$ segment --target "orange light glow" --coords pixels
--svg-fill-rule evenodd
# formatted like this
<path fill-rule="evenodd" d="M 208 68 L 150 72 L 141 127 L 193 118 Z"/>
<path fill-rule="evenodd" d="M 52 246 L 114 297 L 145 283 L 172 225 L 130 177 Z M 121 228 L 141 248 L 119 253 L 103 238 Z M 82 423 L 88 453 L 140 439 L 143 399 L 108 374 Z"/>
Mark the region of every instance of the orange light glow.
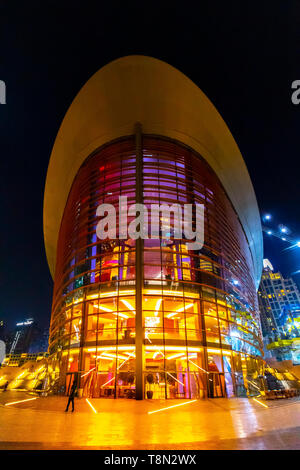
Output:
<path fill-rule="evenodd" d="M 171 313 L 167 315 L 167 318 L 170 318 L 174 316 L 179 313 L 183 312 L 188 309 L 194 306 L 194 303 L 191 303 L 187 305 L 180 308 L 174 312 Z"/>
<path fill-rule="evenodd" d="M 96 347 L 84 349 L 88 351 L 86 352 L 104 351 L 116 351 L 116 346 L 108 346 L 104 347 Z M 135 350 L 135 346 L 118 346 L 118 350 L 123 350 L 121 351 L 130 350 Z"/>
<path fill-rule="evenodd" d="M 258 403 L 262 406 L 266 408 L 269 408 L 268 405 L 265 404 L 261 402 L 255 398 L 253 398 L 254 401 Z"/>
<path fill-rule="evenodd" d="M 164 358 L 164 354 L 160 351 L 156 351 L 158 352 L 154 352 L 153 357 L 153 359 L 156 359 L 157 356 L 161 354 Z"/>
<path fill-rule="evenodd" d="M 199 366 L 195 363 L 193 361 L 189 360 L 190 364 L 191 363 L 204 372 L 208 374 L 208 372 Z"/>
<path fill-rule="evenodd" d="M 113 310 L 103 306 L 94 306 L 98 308 L 99 308 L 99 309 L 117 316 L 118 315 L 123 318 L 127 319 L 129 318 L 128 315 L 127 315 L 123 313 L 114 312 Z"/>
<path fill-rule="evenodd" d="M 24 402 L 33 401 L 31 400 L 35 400 L 39 397 L 35 397 L 33 398 L 27 399 L 14 402 L 6 403 L 5 406 L 8 406 Z"/>
<path fill-rule="evenodd" d="M 161 298 L 159 299 L 158 299 L 156 303 L 154 315 L 157 316 L 159 312 L 161 306 L 162 300 L 162 298 Z"/>
<path fill-rule="evenodd" d="M 170 351 L 172 352 L 181 351 L 185 352 L 186 351 L 186 347 L 184 346 L 171 346 L 167 345 L 163 347 L 165 351 Z M 160 346 L 152 345 L 148 345 L 145 347 L 146 351 L 160 351 L 161 349 L 161 347 Z M 203 348 L 195 347 L 190 347 L 188 348 L 189 352 L 200 352 L 202 349 Z"/>
<path fill-rule="evenodd" d="M 102 385 L 101 384 L 101 389 L 103 387 L 114 380 L 115 380 L 115 377 L 114 377 L 108 381 Z"/>
<path fill-rule="evenodd" d="M 95 414 L 97 414 L 97 411 L 93 406 L 87 398 L 86 401 Z"/>
<path fill-rule="evenodd" d="M 173 379 L 179 383 L 184 386 L 185 384 L 173 376 L 171 373 L 167 372 L 167 374 L 171 376 Z"/>
<path fill-rule="evenodd" d="M 89 370 L 89 371 L 82 375 L 80 376 L 83 377 L 87 375 L 95 369 L 95 367 Z"/>
<path fill-rule="evenodd" d="M 166 357 L 167 360 L 170 360 L 181 357 L 185 354 L 182 352 L 183 353 L 179 353 Z"/>
<path fill-rule="evenodd" d="M 103 352 L 101 356 L 100 357 L 106 356 L 105 357 L 114 359 L 118 358 L 119 359 L 123 359 L 127 360 L 129 359 L 125 356 L 118 354 L 118 356 L 114 354 L 111 354 Z"/>
<path fill-rule="evenodd" d="M 192 400 L 190 401 L 174 405 L 157 410 L 152 411 L 148 412 L 148 414 L 152 414 L 156 413 L 170 409 L 177 407 L 182 406 L 189 404 L 190 404 L 197 401 L 198 400 Z"/>
<path fill-rule="evenodd" d="M 124 299 L 120 299 L 121 302 L 130 310 L 135 313 L 135 309 L 134 308 L 128 301 Z"/>

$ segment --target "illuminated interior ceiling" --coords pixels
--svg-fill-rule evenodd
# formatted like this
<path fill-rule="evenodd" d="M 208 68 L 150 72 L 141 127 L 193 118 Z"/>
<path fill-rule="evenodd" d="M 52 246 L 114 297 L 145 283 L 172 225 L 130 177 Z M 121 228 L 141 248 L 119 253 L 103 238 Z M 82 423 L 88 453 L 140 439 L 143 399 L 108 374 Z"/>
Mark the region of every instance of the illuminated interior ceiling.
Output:
<path fill-rule="evenodd" d="M 224 121 L 210 101 L 194 83 L 182 73 L 168 64 L 154 58 L 142 56 L 129 56 L 115 60 L 102 68 L 88 80 L 75 98 L 67 112 L 58 133 L 50 160 L 47 175 L 44 200 L 44 233 L 47 258 L 52 275 L 54 274 L 58 233 L 67 198 L 73 181 L 81 165 L 94 150 L 111 141 L 120 137 L 133 134 L 135 122 L 140 122 L 144 133 L 164 136 L 175 139 L 192 148 L 204 158 L 219 177 L 239 217 L 247 237 L 252 255 L 257 286 L 260 279 L 263 260 L 262 230 L 256 198 L 247 169 L 236 143 Z"/>

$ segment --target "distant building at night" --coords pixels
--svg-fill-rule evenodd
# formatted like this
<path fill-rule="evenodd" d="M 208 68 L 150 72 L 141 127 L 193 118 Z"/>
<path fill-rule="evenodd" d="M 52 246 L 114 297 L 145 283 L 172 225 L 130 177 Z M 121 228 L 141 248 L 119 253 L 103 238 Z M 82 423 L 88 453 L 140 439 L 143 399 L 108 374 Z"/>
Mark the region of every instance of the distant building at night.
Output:
<path fill-rule="evenodd" d="M 40 329 L 38 328 L 37 324 L 33 318 L 30 318 L 23 321 L 17 323 L 14 329 L 8 337 L 7 344 L 7 354 L 17 354 L 28 353 L 31 346 L 37 339 L 40 333 Z"/>
<path fill-rule="evenodd" d="M 5 341 L 5 339 L 6 329 L 4 320 L 1 320 L 0 318 L 0 340 Z"/>
<path fill-rule="evenodd" d="M 7 354 L 3 362 L 3 366 L 14 367 L 20 367 L 26 363 L 26 362 L 33 361 L 39 361 L 48 357 L 48 353 L 44 352 L 39 352 L 41 353 L 25 353 Z"/>
<path fill-rule="evenodd" d="M 49 328 L 45 328 L 43 329 L 39 329 L 39 331 L 36 337 L 36 338 L 31 344 L 28 352 L 31 354 L 38 353 L 43 353 L 48 351 L 49 333 Z"/>
<path fill-rule="evenodd" d="M 50 330 L 49 357 L 59 368 L 59 386 L 67 391 L 74 380 L 78 381 L 79 394 L 88 397 L 169 398 L 191 398 L 257 395 L 257 384 L 263 368 L 261 331 L 257 295 L 263 262 L 261 221 L 254 191 L 246 166 L 235 141 L 223 119 L 203 92 L 185 75 L 163 61 L 143 56 L 129 56 L 111 62 L 92 76 L 76 96 L 63 121 L 54 144 L 47 174 L 44 203 L 44 235 L 48 262 L 54 281 L 54 289 Z M 120 197 L 128 199 L 128 205 L 141 204 L 149 210 L 152 204 L 193 205 L 194 215 L 189 228 L 195 227 L 195 206 L 204 206 L 204 246 L 193 250 L 186 236 L 175 237 L 174 218 L 167 233 L 144 239 L 127 235 L 128 224 L 118 223 L 115 234 L 105 239 L 99 237 L 97 229 L 100 219 L 96 208 L 104 204 L 115 206 L 118 222 L 124 211 L 119 205 Z"/>
<path fill-rule="evenodd" d="M 298 351 L 297 341 L 299 341 L 300 313 L 300 294 L 296 283 L 290 278 L 285 279 L 280 272 L 275 272 L 272 265 L 269 260 L 264 260 L 264 266 L 258 294 L 262 329 L 266 354 L 267 357 L 271 355 L 279 360 L 288 359 L 292 359 L 293 352 L 293 348 Z M 294 357 L 296 353 L 294 350 Z"/>

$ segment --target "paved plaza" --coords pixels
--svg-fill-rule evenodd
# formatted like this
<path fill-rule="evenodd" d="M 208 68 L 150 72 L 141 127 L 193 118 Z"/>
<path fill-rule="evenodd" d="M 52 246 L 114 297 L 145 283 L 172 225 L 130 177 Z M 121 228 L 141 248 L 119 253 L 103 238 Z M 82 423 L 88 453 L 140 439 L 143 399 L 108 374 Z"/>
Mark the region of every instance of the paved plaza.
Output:
<path fill-rule="evenodd" d="M 170 400 L 166 401 L 146 400 L 141 402 L 128 399 L 121 400 L 105 399 L 75 399 L 75 412 L 64 413 L 66 397 L 39 397 L 33 400 L 7 405 L 16 401 L 32 399 L 36 397 L 25 392 L 0 392 L 0 422 L 1 436 L 0 449 L 144 449 L 161 450 L 184 449 L 300 449 L 300 399 L 280 400 L 267 402 L 250 399 L 220 399 L 192 401 Z"/>

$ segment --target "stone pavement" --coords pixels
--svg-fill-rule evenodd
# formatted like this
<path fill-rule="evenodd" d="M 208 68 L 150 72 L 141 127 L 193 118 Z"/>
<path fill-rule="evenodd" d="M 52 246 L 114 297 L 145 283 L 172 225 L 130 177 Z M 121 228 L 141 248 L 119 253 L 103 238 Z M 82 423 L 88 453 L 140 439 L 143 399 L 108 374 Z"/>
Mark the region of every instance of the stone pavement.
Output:
<path fill-rule="evenodd" d="M 65 413 L 66 397 L 50 397 L 37 399 L 7 406 L 4 404 L 35 397 L 25 392 L 8 391 L 0 393 L 0 426 L 1 432 L 0 449 L 128 449 L 150 449 L 154 450 L 195 449 L 300 449 L 300 400 L 279 400 L 271 402 L 256 402 L 252 399 L 226 399 L 200 400 L 151 414 L 149 412 L 181 404 L 188 400 L 147 400 L 139 402 L 127 399 L 89 399 L 92 408 L 85 399 L 75 399 L 75 413 Z M 268 408 L 263 407 L 261 403 L 266 404 Z"/>

